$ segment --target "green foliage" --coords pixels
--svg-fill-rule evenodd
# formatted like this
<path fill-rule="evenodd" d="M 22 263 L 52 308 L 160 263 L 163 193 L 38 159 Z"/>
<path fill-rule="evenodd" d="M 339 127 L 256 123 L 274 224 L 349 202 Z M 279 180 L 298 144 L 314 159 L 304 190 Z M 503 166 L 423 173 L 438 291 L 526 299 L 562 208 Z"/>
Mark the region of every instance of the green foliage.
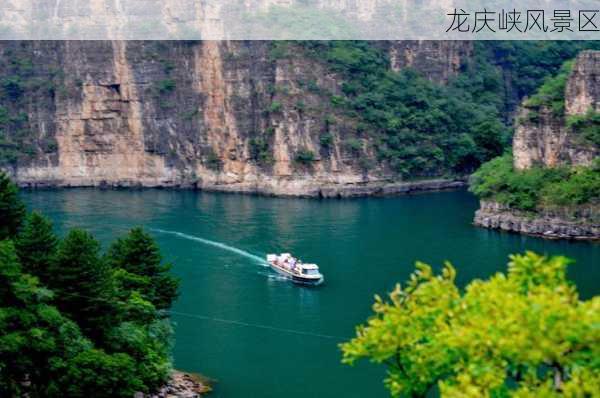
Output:
<path fill-rule="evenodd" d="M 251 159 L 263 165 L 267 165 L 273 163 L 273 158 L 269 143 L 269 142 L 265 137 L 261 136 L 257 136 L 249 140 L 249 151 Z"/>
<path fill-rule="evenodd" d="M 269 58 L 274 61 L 286 58 L 288 55 L 289 47 L 289 43 L 286 41 L 274 41 L 270 43 Z"/>
<path fill-rule="evenodd" d="M 568 206 L 591 204 L 598 204 L 600 201 L 600 158 L 597 158 L 591 167 L 576 167 L 569 170 L 568 177 L 556 181 L 551 183 L 546 183 L 542 189 L 540 196 L 540 202 L 543 207 Z"/>
<path fill-rule="evenodd" d="M 497 69 L 474 66 L 470 72 L 444 86 L 433 83 L 414 71 L 407 69 L 397 72 L 390 72 L 388 54 L 383 47 L 366 42 L 314 42 L 302 43 L 305 51 L 316 58 L 325 59 L 331 69 L 343 77 L 342 95 L 332 95 L 331 100 L 334 106 L 356 121 L 357 133 L 366 132 L 375 139 L 369 142 L 375 147 L 379 160 L 388 164 L 399 174 L 412 177 L 438 175 L 445 172 L 463 174 L 474 170 L 481 162 L 501 154 L 508 143 L 509 131 L 500 118 L 501 101 L 492 101 L 502 89 L 502 79 Z M 364 145 L 349 148 L 356 152 L 363 151 Z M 466 136 L 474 145 L 464 145 Z M 477 84 L 482 75 L 485 82 Z"/>
<path fill-rule="evenodd" d="M 15 237 L 22 223 L 25 216 L 25 207 L 18 195 L 18 190 L 16 186 L 4 172 L 0 171 L 0 240 Z"/>
<path fill-rule="evenodd" d="M 177 296 L 178 280 L 169 274 L 171 264 L 163 264 L 159 249 L 153 238 L 141 228 L 133 228 L 126 236 L 115 241 L 108 250 L 106 260 L 113 270 L 124 271 L 136 278 L 140 278 L 133 286 L 129 286 L 130 279 L 118 279 L 121 290 L 139 292 L 144 300 L 148 301 L 158 309 L 169 309 Z"/>
<path fill-rule="evenodd" d="M 0 396 L 59 397 L 131 397 L 137 391 L 150 392 L 164 383 L 171 369 L 170 353 L 172 329 L 166 312 L 177 295 L 178 280 L 169 274 L 170 265 L 163 264 L 158 247 L 152 238 L 140 228 L 133 229 L 124 237 L 113 243 L 107 253 L 101 257 L 99 244 L 89 233 L 72 229 L 62 241 L 54 235 L 50 221 L 37 213 L 31 213 L 17 237 L 13 234 L 0 242 Z M 16 188 L 2 175 L 8 202 L 15 204 L 18 199 Z"/>
<path fill-rule="evenodd" d="M 593 108 L 583 115 L 573 115 L 567 117 L 567 126 L 585 142 L 596 146 L 600 146 L 600 112 L 596 112 Z"/>
<path fill-rule="evenodd" d="M 0 396 L 59 397 L 67 385 L 61 383 L 59 376 L 71 365 L 70 361 L 77 353 L 90 348 L 90 342 L 82 337 L 76 324 L 60 314 L 57 309 L 49 304 L 52 293 L 38 284 L 36 279 L 22 272 L 12 241 L 0 241 Z"/>
<path fill-rule="evenodd" d="M 545 257 L 529 252 L 523 255 L 512 255 L 507 276 L 499 273 L 484 281 L 477 280 L 470 283 L 463 292 L 455 284 L 455 269 L 448 263 L 440 275 L 435 275 L 431 267 L 420 262 L 404 289 L 398 284 L 387 302 L 376 296 L 374 314 L 365 325 L 358 326 L 356 338 L 341 345 L 344 363 L 351 364 L 362 358 L 387 365 L 388 373 L 385 383 L 393 396 L 423 397 L 437 386 L 442 397 L 509 397 L 592 396 L 600 385 L 600 366 L 597 359 L 600 355 L 597 326 L 600 321 L 600 297 L 581 302 L 574 287 L 566 278 L 566 267 L 570 261 L 563 257 Z"/>
<path fill-rule="evenodd" d="M 66 371 L 61 377 L 61 382 L 66 388 L 62 391 L 66 396 L 77 397 L 131 397 L 138 391 L 142 390 L 144 385 L 136 376 L 134 359 L 127 355 L 120 353 L 109 355 L 101 350 L 91 349 L 82 352 L 73 358 Z"/>
<path fill-rule="evenodd" d="M 315 161 L 315 156 L 314 152 L 306 148 L 302 148 L 297 151 L 295 155 L 294 160 L 298 163 L 303 165 L 307 165 Z"/>
<path fill-rule="evenodd" d="M 564 115 L 565 105 L 565 93 L 567 81 L 575 61 L 571 60 L 564 63 L 557 75 L 547 78 L 542 86 L 537 91 L 534 95 L 525 102 L 526 107 L 534 109 L 546 108 L 551 110 L 556 116 L 560 116 Z"/>
<path fill-rule="evenodd" d="M 333 135 L 330 133 L 324 133 L 319 139 L 320 143 L 322 147 L 329 148 L 333 143 L 333 139 L 334 141 Z"/>
<path fill-rule="evenodd" d="M 16 250 L 21 264 L 26 272 L 37 277 L 43 282 L 47 282 L 50 278 L 49 271 L 56 252 L 58 240 L 52 229 L 52 225 L 51 221 L 38 212 L 32 212 L 27 216 L 26 221 L 22 230 L 15 241 Z"/>
<path fill-rule="evenodd" d="M 273 101 L 270 105 L 268 109 L 268 112 L 273 113 L 279 113 L 282 111 L 283 105 L 278 101 Z"/>
<path fill-rule="evenodd" d="M 499 90 L 496 97 L 503 103 L 503 113 L 510 113 L 519 105 L 522 98 L 531 95 L 543 84 L 545 79 L 557 73 L 565 61 L 575 58 L 580 51 L 586 49 L 600 49 L 600 44 L 596 41 L 551 41 L 480 41 L 474 42 L 474 52 L 477 58 L 475 71 L 481 68 L 489 68 L 490 64 L 501 68 L 504 72 L 500 81 L 502 87 L 509 87 L 513 95 L 504 94 L 505 90 Z M 475 76 L 479 75 L 475 72 Z"/>
<path fill-rule="evenodd" d="M 169 78 L 167 79 L 159 80 L 159 81 L 155 83 L 155 89 L 158 94 L 162 95 L 166 95 L 172 93 L 176 88 L 176 84 L 175 80 Z"/>
<path fill-rule="evenodd" d="M 567 167 L 549 168 L 535 167 L 525 170 L 514 170 L 512 155 L 507 154 L 483 165 L 472 177 L 470 190 L 480 198 L 492 200 L 520 210 L 531 211 L 545 207 L 562 206 L 577 206 L 591 203 L 600 199 L 600 160 L 596 161 L 592 167 L 579 167 L 571 168 Z"/>
<path fill-rule="evenodd" d="M 64 239 L 58 245 L 56 255 L 48 273 L 47 286 L 56 293 L 55 302 L 60 311 L 66 314 L 78 324 L 85 335 L 95 340 L 101 340 L 105 330 L 110 329 L 111 317 L 115 310 L 109 299 L 112 295 L 112 290 L 109 268 L 100 256 L 100 245 L 94 237 L 85 231 L 76 229 L 70 231 Z"/>
<path fill-rule="evenodd" d="M 350 151 L 359 153 L 363 147 L 363 143 L 358 139 L 354 138 L 350 138 L 345 141 L 345 145 L 348 149 Z"/>
<path fill-rule="evenodd" d="M 212 148 L 210 148 L 206 156 L 206 158 L 205 162 L 208 168 L 218 171 L 222 168 L 222 162 L 221 160 Z"/>
<path fill-rule="evenodd" d="M 23 86 L 23 82 L 19 76 L 12 76 L 4 78 L 0 81 L 0 85 L 2 89 L 3 95 L 13 101 L 18 101 L 23 94 L 25 90 Z"/>

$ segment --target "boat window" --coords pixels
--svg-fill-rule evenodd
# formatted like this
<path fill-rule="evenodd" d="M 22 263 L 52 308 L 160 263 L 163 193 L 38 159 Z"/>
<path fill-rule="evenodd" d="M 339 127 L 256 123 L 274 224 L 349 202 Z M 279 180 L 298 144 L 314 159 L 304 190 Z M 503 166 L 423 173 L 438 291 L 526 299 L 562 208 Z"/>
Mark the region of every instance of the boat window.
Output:
<path fill-rule="evenodd" d="M 316 269 L 304 269 L 303 272 L 304 274 L 309 275 L 318 275 L 319 273 L 320 272 Z"/>

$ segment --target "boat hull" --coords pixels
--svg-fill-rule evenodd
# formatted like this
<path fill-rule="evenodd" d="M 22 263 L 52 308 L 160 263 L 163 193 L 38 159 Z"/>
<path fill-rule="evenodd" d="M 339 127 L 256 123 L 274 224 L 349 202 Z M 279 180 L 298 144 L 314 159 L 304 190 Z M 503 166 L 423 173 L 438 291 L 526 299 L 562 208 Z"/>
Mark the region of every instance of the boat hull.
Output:
<path fill-rule="evenodd" d="M 323 283 L 324 279 L 322 275 L 317 278 L 313 277 L 305 277 L 292 272 L 275 264 L 270 262 L 270 267 L 278 273 L 285 276 L 290 279 L 293 283 L 302 285 L 315 286 L 319 285 Z"/>

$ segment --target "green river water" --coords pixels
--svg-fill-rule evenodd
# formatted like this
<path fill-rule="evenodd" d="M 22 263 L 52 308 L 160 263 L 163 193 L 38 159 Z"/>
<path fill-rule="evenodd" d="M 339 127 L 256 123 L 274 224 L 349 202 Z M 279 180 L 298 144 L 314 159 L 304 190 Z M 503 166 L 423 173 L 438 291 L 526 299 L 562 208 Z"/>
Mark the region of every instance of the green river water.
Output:
<path fill-rule="evenodd" d="M 478 201 L 467 192 L 450 192 L 398 197 L 337 200 L 285 199 L 166 190 L 121 191 L 115 190 L 72 189 L 53 191 L 27 191 L 23 196 L 30 208 L 40 210 L 50 216 L 60 234 L 71 227 L 82 227 L 94 233 L 105 245 L 133 225 L 141 225 L 149 229 L 158 241 L 167 260 L 175 264 L 174 272 L 182 278 L 181 295 L 173 310 L 176 334 L 173 354 L 176 368 L 197 372 L 219 380 L 212 397 L 303 397 L 387 397 L 382 384 L 384 369 L 368 364 L 351 367 L 341 365 L 337 343 L 352 336 L 355 325 L 367 319 L 375 293 L 383 294 L 408 277 L 417 259 L 439 267 L 444 260 L 450 260 L 458 270 L 458 282 L 462 285 L 474 278 L 483 278 L 505 268 L 508 253 L 532 250 L 544 253 L 568 255 L 578 261 L 569 271 L 584 299 L 600 291 L 600 244 L 551 241 L 476 228 L 470 224 Z M 267 252 L 291 252 L 306 261 L 318 263 L 326 279 L 325 284 L 317 288 L 297 287 L 270 271 L 261 260 Z"/>

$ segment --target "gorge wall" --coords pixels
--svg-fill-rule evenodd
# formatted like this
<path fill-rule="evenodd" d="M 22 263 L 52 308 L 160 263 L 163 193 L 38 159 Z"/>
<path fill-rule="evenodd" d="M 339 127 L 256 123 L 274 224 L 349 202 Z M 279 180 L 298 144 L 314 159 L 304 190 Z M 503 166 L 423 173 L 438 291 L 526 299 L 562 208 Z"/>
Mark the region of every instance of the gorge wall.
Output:
<path fill-rule="evenodd" d="M 564 104 L 564 112 L 559 113 L 547 107 L 543 106 L 535 110 L 530 109 L 526 106 L 522 109 L 520 121 L 517 127 L 513 141 L 514 164 L 517 169 L 527 169 L 533 166 L 553 167 L 561 165 L 578 165 L 589 166 L 600 153 L 600 149 L 594 144 L 581 139 L 567 124 L 567 119 L 573 116 L 584 115 L 590 111 L 600 111 L 600 51 L 584 51 L 578 57 L 568 78 L 565 91 Z M 535 117 L 531 117 L 531 113 L 536 113 Z"/>
<path fill-rule="evenodd" d="M 341 91 L 341 81 L 324 63 L 292 50 L 284 57 L 274 57 L 272 42 L 239 42 L 41 41 L 37 42 L 5 42 L 0 45 L 0 70 L 4 95 L 0 105 L 0 126 L 4 134 L 0 147 L 11 159 L 3 165 L 23 186 L 107 186 L 196 187 L 200 189 L 286 195 L 337 196 L 400 192 L 413 189 L 438 189 L 463 184 L 459 182 L 434 179 L 417 184 L 400 182 L 379 162 L 368 144 L 369 136 L 361 137 L 362 147 L 348 148 L 344 139 L 356 136 L 356 126 L 332 105 L 331 97 Z M 396 70 L 409 66 L 421 71 L 432 81 L 442 83 L 458 72 L 462 60 L 470 56 L 472 45 L 467 42 L 389 42 L 381 44 L 389 53 L 390 69 Z"/>
<path fill-rule="evenodd" d="M 526 100 L 520 112 L 520 116 L 513 141 L 514 170 L 526 170 L 536 167 L 548 168 L 561 167 L 590 167 L 600 154 L 600 147 L 594 142 L 587 139 L 568 122 L 571 118 L 594 114 L 600 110 L 600 51 L 583 51 L 577 58 L 568 76 L 564 96 L 564 106 L 560 112 L 547 106 L 529 106 Z M 484 227 L 554 238 L 583 239 L 600 239 L 600 197 L 590 203 L 574 208 L 542 208 L 534 213 L 521 211 L 493 201 L 483 200 L 475 216 L 474 224 Z"/>

